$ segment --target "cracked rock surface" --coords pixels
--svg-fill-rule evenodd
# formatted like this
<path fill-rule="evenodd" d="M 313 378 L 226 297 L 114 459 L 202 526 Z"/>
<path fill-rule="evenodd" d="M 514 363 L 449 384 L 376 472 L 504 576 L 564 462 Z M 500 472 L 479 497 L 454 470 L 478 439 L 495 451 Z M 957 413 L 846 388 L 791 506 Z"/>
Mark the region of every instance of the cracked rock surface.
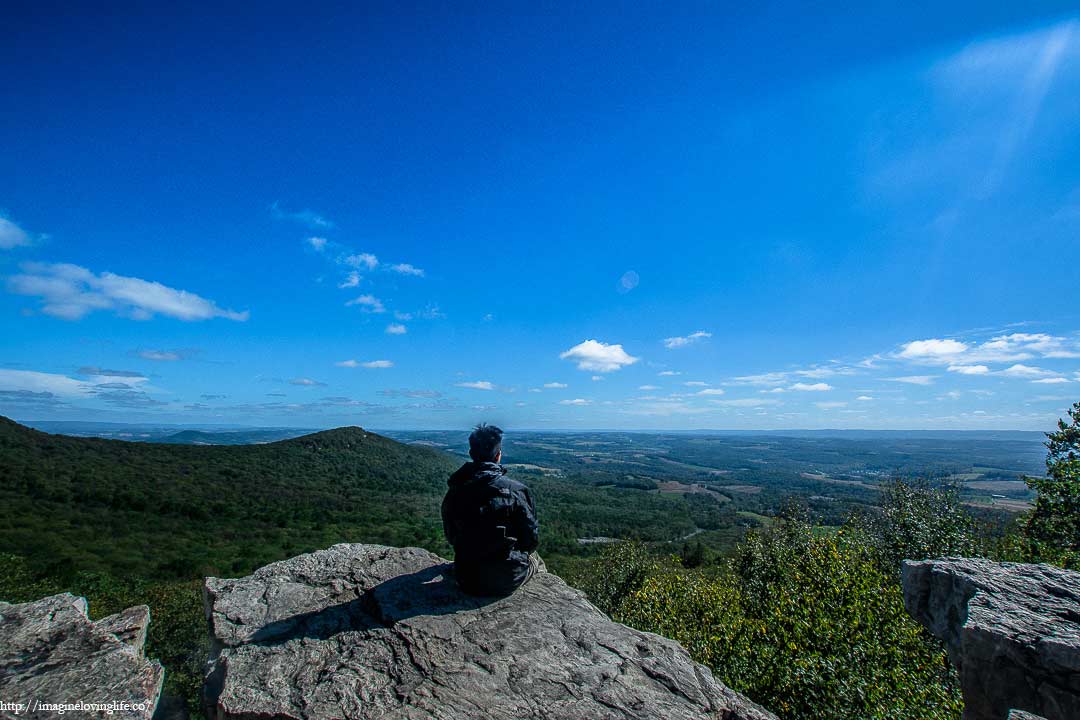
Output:
<path fill-rule="evenodd" d="M 213 718 L 382 718 L 386 720 L 430 718 L 659 719 L 775 720 L 774 716 L 720 683 L 676 642 L 615 623 L 554 574 L 541 572 L 507 598 L 475 598 L 459 592 L 448 562 L 424 549 L 341 543 L 330 548 L 263 567 L 250 576 L 238 579 L 206 578 L 204 594 L 212 644 L 205 694 L 207 714 Z"/>
<path fill-rule="evenodd" d="M 0 603 L 0 698 L 6 703 L 20 703 L 30 706 L 25 710 L 0 712 L 4 717 L 55 718 L 57 710 L 34 707 L 38 703 L 95 703 L 104 704 L 125 702 L 140 706 L 124 710 L 113 704 L 113 710 L 70 711 L 80 717 L 150 718 L 156 709 L 165 672 L 159 662 L 145 659 L 143 647 L 150 618 L 148 606 L 136 606 L 94 622 L 88 618 L 86 599 L 64 593 L 21 604 Z"/>
<path fill-rule="evenodd" d="M 904 561 L 902 581 L 905 605 L 909 613 L 945 644 L 951 661 L 958 668 L 965 707 L 964 720 L 1000 720 L 1038 716 L 1050 720 L 1075 720 L 1080 717 L 1080 573 L 1045 565 L 994 562 L 983 559 L 946 558 L 940 560 Z"/>

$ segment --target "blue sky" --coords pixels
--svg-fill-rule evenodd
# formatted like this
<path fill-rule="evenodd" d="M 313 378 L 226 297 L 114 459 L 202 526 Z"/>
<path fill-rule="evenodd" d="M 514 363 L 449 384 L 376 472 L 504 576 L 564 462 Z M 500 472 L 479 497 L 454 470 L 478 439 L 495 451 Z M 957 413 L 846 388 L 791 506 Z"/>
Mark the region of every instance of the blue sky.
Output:
<path fill-rule="evenodd" d="M 980 3 L 798 7 L 794 2 L 741 10 L 698 4 L 551 6 L 493 10 L 369 4 L 350 10 L 274 4 L 254 12 L 110 5 L 108 11 L 27 2 L 4 6 L 4 109 L 0 114 L 0 413 L 18 419 L 455 429 L 486 419 L 513 428 L 1050 428 L 1080 389 L 1080 16 L 1065 3 Z"/>

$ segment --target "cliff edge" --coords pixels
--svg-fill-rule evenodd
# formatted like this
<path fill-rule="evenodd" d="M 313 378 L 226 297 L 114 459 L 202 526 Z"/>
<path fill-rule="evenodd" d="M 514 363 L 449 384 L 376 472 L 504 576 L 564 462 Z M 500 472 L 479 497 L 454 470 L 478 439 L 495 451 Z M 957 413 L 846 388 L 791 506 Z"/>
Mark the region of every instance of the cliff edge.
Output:
<path fill-rule="evenodd" d="M 1050 720 L 1075 720 L 1080 717 L 1080 573 L 1046 565 L 1003 563 L 982 559 L 946 558 L 937 560 L 905 561 L 902 570 L 904 601 L 908 612 L 946 645 L 949 657 L 958 670 L 965 705 L 964 720 L 1000 720 L 1024 717 L 1020 710 Z"/>
<path fill-rule="evenodd" d="M 555 575 L 543 571 L 508 598 L 475 598 L 459 592 L 447 561 L 423 549 L 340 543 L 330 548 L 268 565 L 241 579 L 206 578 L 203 596 L 213 645 L 204 696 L 208 718 L 400 718 L 433 718 L 656 719 L 776 720 L 773 715 L 720 683 L 676 642 L 615 623 Z"/>

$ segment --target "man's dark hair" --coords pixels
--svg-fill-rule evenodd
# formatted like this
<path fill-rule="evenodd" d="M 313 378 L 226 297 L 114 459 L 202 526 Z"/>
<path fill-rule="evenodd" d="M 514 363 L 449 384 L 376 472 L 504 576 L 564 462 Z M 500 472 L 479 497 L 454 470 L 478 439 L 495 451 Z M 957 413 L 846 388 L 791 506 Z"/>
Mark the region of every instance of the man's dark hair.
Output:
<path fill-rule="evenodd" d="M 498 426 L 481 423 L 469 435 L 470 457 L 477 462 L 493 462 L 501 449 L 503 432 Z"/>

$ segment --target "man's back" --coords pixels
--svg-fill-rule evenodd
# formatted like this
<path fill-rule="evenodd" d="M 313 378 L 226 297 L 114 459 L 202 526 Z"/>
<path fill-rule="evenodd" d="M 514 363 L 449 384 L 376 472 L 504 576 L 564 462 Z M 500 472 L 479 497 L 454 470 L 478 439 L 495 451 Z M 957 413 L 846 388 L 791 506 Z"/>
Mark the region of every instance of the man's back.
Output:
<path fill-rule="evenodd" d="M 503 595 L 511 593 L 528 578 L 530 573 L 530 554 L 538 545 L 538 525 L 531 493 L 526 486 L 505 476 L 506 470 L 495 462 L 474 462 L 465 464 L 449 478 L 449 488 L 442 505 L 442 515 L 446 537 L 455 549 L 455 572 L 459 585 L 467 592 L 480 595 Z"/>

